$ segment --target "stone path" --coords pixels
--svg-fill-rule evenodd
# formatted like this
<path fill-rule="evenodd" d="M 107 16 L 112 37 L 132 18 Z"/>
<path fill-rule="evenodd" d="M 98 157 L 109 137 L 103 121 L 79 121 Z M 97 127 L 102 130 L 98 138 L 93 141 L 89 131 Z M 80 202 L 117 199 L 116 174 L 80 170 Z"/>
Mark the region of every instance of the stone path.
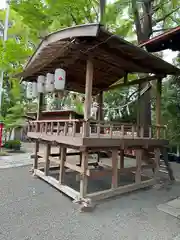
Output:
<path fill-rule="evenodd" d="M 11 168 L 30 165 L 32 164 L 32 159 L 30 157 L 31 154 L 30 153 L 26 153 L 24 154 L 15 154 L 12 156 L 0 156 L 0 169 Z"/>
<path fill-rule="evenodd" d="M 175 199 L 167 202 L 168 203 L 161 204 L 157 206 L 158 209 L 177 218 L 180 219 L 180 199 L 179 197 Z"/>

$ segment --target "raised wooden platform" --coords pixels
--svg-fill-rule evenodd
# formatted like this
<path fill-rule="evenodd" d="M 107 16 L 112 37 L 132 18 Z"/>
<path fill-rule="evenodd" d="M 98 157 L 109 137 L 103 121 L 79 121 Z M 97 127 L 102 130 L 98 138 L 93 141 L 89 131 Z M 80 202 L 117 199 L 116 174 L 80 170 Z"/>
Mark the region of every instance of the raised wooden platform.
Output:
<path fill-rule="evenodd" d="M 144 148 L 165 146 L 168 145 L 168 141 L 163 139 L 142 138 L 127 136 L 122 137 L 114 136 L 110 138 L 107 134 L 102 134 L 98 137 L 97 138 L 96 134 L 92 134 L 88 137 L 82 137 L 82 135 L 78 134 L 77 133 L 75 137 L 70 136 L 58 135 L 54 134 L 38 133 L 32 132 L 28 132 L 28 137 L 32 139 L 36 139 L 40 141 L 53 142 L 57 144 L 61 144 L 75 148 L 85 147 L 92 148 L 100 148 L 98 147 L 107 148 L 117 147 L 120 149 L 128 148 L 132 147 L 133 148 L 137 148 L 141 147 Z"/>
<path fill-rule="evenodd" d="M 147 138 L 143 128 L 132 125 L 110 124 L 79 121 L 74 120 L 72 121 L 37 121 L 31 122 L 28 131 L 28 137 L 32 139 L 36 142 L 36 146 L 34 158 L 34 174 L 46 181 L 76 201 L 86 206 L 90 206 L 94 202 L 120 194 L 154 185 L 158 171 L 160 160 L 160 149 L 164 148 L 168 143 L 160 133 L 160 129 L 165 129 L 158 126 L 158 138 L 155 136 L 157 129 L 153 130 L 151 126 Z M 89 155 L 95 151 L 97 155 L 102 151 L 110 150 L 111 154 L 109 159 L 110 165 L 105 164 L 101 165 L 98 160 L 98 164 L 90 163 Z M 124 150 L 134 149 L 136 153 L 135 167 L 125 167 L 124 160 Z M 40 156 L 44 159 L 44 166 L 38 167 L 38 154 L 40 141 L 44 143 L 46 147 L 44 156 Z M 68 156 L 73 155 L 67 153 L 67 148 L 79 150 L 79 154 L 74 154 L 72 161 L 68 162 Z M 59 156 L 51 154 L 51 146 L 56 145 L 59 149 Z M 94 192 L 90 190 L 91 183 L 92 179 L 97 179 Z M 151 170 L 151 177 L 147 176 L 143 173 L 146 168 Z M 151 159 L 148 154 L 149 151 L 154 152 L 154 159 Z M 56 161 L 56 166 L 50 166 L 50 161 Z M 104 188 L 98 188 L 102 184 Z M 126 179 L 130 176 L 129 180 Z M 71 178 L 71 184 L 69 181 Z M 110 179 L 107 181 L 104 179 Z"/>

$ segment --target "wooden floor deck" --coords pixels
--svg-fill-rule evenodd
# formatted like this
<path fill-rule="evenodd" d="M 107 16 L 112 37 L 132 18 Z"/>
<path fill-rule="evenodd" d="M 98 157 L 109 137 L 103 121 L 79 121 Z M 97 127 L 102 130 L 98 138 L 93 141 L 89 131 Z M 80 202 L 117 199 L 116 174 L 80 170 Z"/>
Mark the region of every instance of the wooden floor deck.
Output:
<path fill-rule="evenodd" d="M 81 134 L 77 134 L 74 136 L 75 137 L 66 135 L 66 136 L 62 135 L 50 134 L 35 132 L 28 132 L 28 137 L 32 139 L 38 139 L 41 141 L 47 141 L 53 142 L 59 144 L 63 144 L 69 146 L 73 146 L 76 148 L 83 146 L 97 148 L 101 147 L 106 148 L 117 147 L 121 148 L 130 147 L 143 147 L 145 148 L 159 146 L 164 146 L 168 145 L 168 141 L 163 139 L 144 138 L 127 136 L 122 137 L 118 136 L 113 136 L 111 137 L 107 134 L 101 134 L 98 138 L 96 134 L 92 134 L 88 137 L 84 137 L 83 138 Z"/>

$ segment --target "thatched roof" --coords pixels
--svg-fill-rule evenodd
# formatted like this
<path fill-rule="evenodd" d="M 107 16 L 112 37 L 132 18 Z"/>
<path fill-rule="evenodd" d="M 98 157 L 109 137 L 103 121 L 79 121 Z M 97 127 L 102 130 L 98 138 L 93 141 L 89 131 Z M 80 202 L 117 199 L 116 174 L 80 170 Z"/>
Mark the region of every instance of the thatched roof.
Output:
<path fill-rule="evenodd" d="M 128 73 L 147 73 L 165 75 L 180 75 L 180 69 L 177 68 L 161 59 L 126 41 L 120 37 L 107 31 L 100 24 L 88 24 L 69 28 L 67 28 L 49 35 L 44 39 L 28 62 L 23 72 L 18 76 L 23 78 L 26 81 L 36 81 L 38 76 L 47 74 L 49 72 L 54 73 L 55 69 L 60 67 L 66 70 L 67 75 L 66 84 L 66 89 L 79 92 L 84 92 L 85 81 L 86 63 L 87 58 L 91 57 L 94 64 L 94 69 L 93 92 L 94 94 L 98 92 L 106 89 Z"/>

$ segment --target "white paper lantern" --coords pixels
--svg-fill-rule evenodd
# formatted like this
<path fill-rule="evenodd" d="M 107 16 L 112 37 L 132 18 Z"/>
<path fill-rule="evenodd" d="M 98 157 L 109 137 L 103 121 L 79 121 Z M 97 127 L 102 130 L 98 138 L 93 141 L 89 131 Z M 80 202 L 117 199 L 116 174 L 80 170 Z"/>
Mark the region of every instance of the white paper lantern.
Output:
<path fill-rule="evenodd" d="M 41 75 L 42 76 L 38 76 L 37 83 L 37 89 L 38 93 L 44 93 L 45 91 L 45 76 Z"/>
<path fill-rule="evenodd" d="M 53 92 L 54 90 L 54 74 L 48 73 L 47 72 L 46 81 L 45 88 L 46 92 Z"/>
<path fill-rule="evenodd" d="M 33 98 L 32 91 L 33 93 L 33 89 L 32 82 L 28 82 L 27 84 L 26 93 L 27 99 L 32 99 Z"/>
<path fill-rule="evenodd" d="M 55 81 L 54 85 L 55 89 L 59 90 L 63 90 L 65 87 L 66 76 L 66 72 L 62 69 L 58 68 L 60 69 L 56 69 L 55 72 Z"/>
<path fill-rule="evenodd" d="M 38 96 L 37 86 L 37 82 L 33 82 L 32 85 L 32 97 L 35 98 Z"/>

